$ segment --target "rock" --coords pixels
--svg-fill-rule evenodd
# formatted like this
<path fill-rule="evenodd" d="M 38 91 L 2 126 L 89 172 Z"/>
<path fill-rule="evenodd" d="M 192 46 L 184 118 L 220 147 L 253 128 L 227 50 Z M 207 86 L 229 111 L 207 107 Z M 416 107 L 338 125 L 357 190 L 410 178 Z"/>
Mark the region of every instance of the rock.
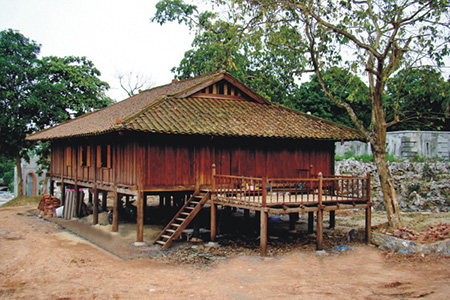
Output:
<path fill-rule="evenodd" d="M 207 247 L 214 248 L 219 247 L 219 243 L 215 242 L 210 242 L 212 241 L 208 242 L 208 243 L 204 245 Z"/>

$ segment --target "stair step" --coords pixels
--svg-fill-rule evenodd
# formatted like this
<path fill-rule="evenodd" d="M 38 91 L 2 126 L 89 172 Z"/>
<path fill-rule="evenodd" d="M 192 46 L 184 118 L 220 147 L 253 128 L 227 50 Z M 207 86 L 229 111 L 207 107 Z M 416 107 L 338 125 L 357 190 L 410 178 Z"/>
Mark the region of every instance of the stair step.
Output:
<path fill-rule="evenodd" d="M 195 207 L 191 207 L 187 206 L 186 209 L 193 210 L 195 209 Z"/>
<path fill-rule="evenodd" d="M 176 218 L 177 222 L 178 221 L 184 222 L 186 220 L 182 218 Z"/>
<path fill-rule="evenodd" d="M 158 240 L 158 241 L 155 242 L 162 245 L 164 245 L 166 244 L 166 242 Z"/>
<path fill-rule="evenodd" d="M 175 233 L 177 231 L 172 229 L 167 229 L 166 231 L 171 233 Z"/>
<path fill-rule="evenodd" d="M 177 223 L 173 223 L 169 225 L 176 227 L 180 227 L 182 225 Z"/>
<path fill-rule="evenodd" d="M 161 237 L 164 238 L 169 239 L 172 237 L 167 235 L 162 235 Z"/>
<path fill-rule="evenodd" d="M 180 215 L 190 216 L 189 215 L 191 214 L 186 212 L 181 212 Z M 185 220 L 184 218 L 183 221 Z"/>

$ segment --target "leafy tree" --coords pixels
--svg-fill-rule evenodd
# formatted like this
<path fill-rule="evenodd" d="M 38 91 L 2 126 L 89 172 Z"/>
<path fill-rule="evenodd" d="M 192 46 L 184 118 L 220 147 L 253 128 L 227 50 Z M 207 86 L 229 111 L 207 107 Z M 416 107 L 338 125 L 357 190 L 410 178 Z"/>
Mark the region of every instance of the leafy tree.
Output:
<path fill-rule="evenodd" d="M 450 130 L 450 119 L 448 113 L 448 105 L 450 101 L 450 81 L 445 81 L 440 73 L 432 68 L 425 67 L 421 68 L 405 69 L 399 72 L 387 82 L 387 89 L 386 110 L 388 118 L 394 119 L 398 116 L 400 122 L 392 126 L 391 130 Z"/>
<path fill-rule="evenodd" d="M 0 182 L 0 185 L 8 187 L 9 191 L 13 189 L 14 175 L 14 160 L 9 159 L 1 155 L 0 160 L 0 179 L 2 179 L 2 182 Z"/>
<path fill-rule="evenodd" d="M 249 35 L 244 34 L 244 28 L 237 22 L 241 19 L 231 12 L 227 15 L 226 20 L 220 19 L 217 14 L 210 12 L 198 12 L 196 6 L 187 4 L 179 0 L 162 0 L 156 5 L 157 11 L 155 15 L 151 20 L 160 24 L 172 21 L 186 24 L 195 34 L 191 49 L 186 52 L 178 67 L 172 69 L 178 79 L 184 79 L 225 68 L 235 77 L 268 99 L 272 101 L 290 106 L 295 102 L 293 91 L 299 88 L 291 75 L 275 70 L 276 65 L 284 64 L 284 59 L 277 57 L 271 57 L 272 53 L 263 51 L 262 32 Z"/>
<path fill-rule="evenodd" d="M 367 127 L 370 123 L 370 117 L 369 90 L 367 86 L 357 77 L 340 68 L 332 67 L 324 72 L 323 78 L 326 84 L 335 96 L 342 98 L 356 107 L 355 112 L 362 123 Z M 297 96 L 298 100 L 293 107 L 299 110 L 309 112 L 313 115 L 320 117 L 351 127 L 356 127 L 345 110 L 334 103 L 326 96 L 317 76 L 313 74 L 311 81 L 301 84 Z"/>
<path fill-rule="evenodd" d="M 282 74 L 295 79 L 307 72 L 313 71 L 326 96 L 337 105 L 346 111 L 355 126 L 371 144 L 377 168 L 389 223 L 393 227 L 401 225 L 400 212 L 394 185 L 388 168 L 386 156 L 386 130 L 400 121 L 400 114 L 392 115 L 393 119 L 388 119 L 386 100 L 387 83 L 399 70 L 422 65 L 443 66 L 444 58 L 449 55 L 450 25 L 448 13 L 449 3 L 445 0 L 420 1 L 416 0 L 329 0 L 325 1 L 311 0 L 300 1 L 294 0 L 235 0 L 231 2 L 222 0 L 211 0 L 218 5 L 227 6 L 229 19 L 233 15 L 239 42 L 244 36 L 259 37 L 262 43 L 261 51 L 266 52 L 277 74 Z M 349 74 L 365 76 L 368 85 L 371 116 L 369 126 L 360 120 L 361 116 L 356 113 L 357 107 L 349 99 L 333 92 L 326 83 L 325 72 L 333 66 L 339 66 Z M 198 22 L 190 16 L 195 9 L 191 5 L 176 9 L 174 4 L 180 4 L 182 0 L 163 0 L 161 5 L 169 7 L 166 20 L 175 20 L 203 28 L 202 22 Z M 210 18 L 211 14 L 199 14 Z"/>
<path fill-rule="evenodd" d="M 21 196 L 23 189 L 23 181 L 21 175 L 21 158 L 27 158 L 27 150 L 33 146 L 30 142 L 25 141 L 25 137 L 32 132 L 54 125 L 97 108 L 107 106 L 112 101 L 103 94 L 109 86 L 98 78 L 100 73 L 89 60 L 83 57 L 46 57 L 39 59 L 40 46 L 14 30 L 9 29 L 0 32 L 0 152 L 5 157 L 14 158 L 18 169 L 18 191 Z"/>

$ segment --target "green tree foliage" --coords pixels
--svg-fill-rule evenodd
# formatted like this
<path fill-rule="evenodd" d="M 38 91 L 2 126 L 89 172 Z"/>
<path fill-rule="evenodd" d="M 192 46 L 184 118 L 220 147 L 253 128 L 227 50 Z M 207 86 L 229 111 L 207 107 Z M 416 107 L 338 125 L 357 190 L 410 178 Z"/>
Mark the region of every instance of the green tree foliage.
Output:
<path fill-rule="evenodd" d="M 360 121 L 367 127 L 370 123 L 370 119 L 371 115 L 369 99 L 369 88 L 356 76 L 350 74 L 342 68 L 333 67 L 324 72 L 323 78 L 326 84 L 335 97 L 339 97 L 350 103 L 357 108 L 355 111 Z M 311 81 L 301 84 L 297 96 L 298 100 L 294 106 L 297 110 L 309 112 L 313 115 L 317 116 L 351 127 L 355 126 L 345 110 L 334 103 L 327 97 L 316 75 L 312 75 Z"/>
<path fill-rule="evenodd" d="M 239 42 L 242 36 L 258 37 L 262 43 L 261 51 L 267 59 L 278 79 L 289 78 L 298 79 L 302 73 L 313 71 L 325 94 L 331 101 L 346 111 L 356 128 L 361 131 L 371 145 L 377 167 L 390 226 L 400 226 L 400 213 L 394 185 L 387 165 L 386 152 L 386 133 L 388 128 L 400 122 L 400 114 L 392 115 L 393 119 L 386 113 L 387 83 L 400 69 L 407 69 L 415 66 L 432 65 L 440 67 L 450 52 L 450 33 L 449 4 L 447 0 L 372 0 L 368 1 L 350 0 L 307 0 L 303 1 L 291 0 L 236 0 L 232 1 L 212 0 L 215 4 L 222 6 L 217 10 L 228 12 L 227 18 L 234 17 L 233 24 L 237 25 Z M 363 81 L 367 83 L 371 114 L 370 124 L 366 125 L 357 112 L 358 106 L 345 94 L 335 93 L 327 84 L 326 71 L 335 66 L 342 68 L 345 72 L 354 76 L 366 76 Z M 202 26 L 202 22 L 197 22 L 192 18 L 180 17 L 192 26 Z M 163 3 L 180 4 L 180 0 L 162 0 Z"/>
<path fill-rule="evenodd" d="M 450 130 L 450 121 L 448 107 L 450 100 L 450 81 L 445 81 L 441 73 L 430 67 L 425 67 L 421 68 L 405 69 L 399 72 L 387 82 L 386 111 L 388 119 L 399 118 L 399 122 L 391 127 L 390 130 Z"/>
<path fill-rule="evenodd" d="M 0 186 L 6 186 L 11 191 L 13 190 L 14 174 L 14 160 L 8 158 L 4 156 L 0 156 L 0 179 L 2 179 L 2 182 L 0 182 Z"/>
<path fill-rule="evenodd" d="M 27 158 L 27 150 L 34 145 L 24 140 L 26 135 L 64 121 L 97 108 L 103 107 L 113 102 L 103 94 L 109 87 L 107 83 L 102 81 L 97 77 L 101 74 L 88 59 L 81 57 L 46 57 L 39 59 L 40 46 L 15 30 L 8 29 L 0 32 L 0 154 L 9 158 L 14 158 L 21 175 L 20 158 Z M 19 192 L 22 182 L 19 177 Z"/>
<path fill-rule="evenodd" d="M 245 34 L 247 29 L 240 23 L 241 18 L 230 11 L 223 19 L 214 12 L 198 12 L 196 6 L 187 4 L 179 0 L 162 0 L 156 5 L 157 11 L 155 15 L 151 20 L 160 24 L 172 21 L 186 24 L 195 34 L 191 49 L 186 52 L 178 67 L 172 69 L 178 79 L 184 79 L 225 68 L 235 77 L 271 101 L 291 106 L 295 101 L 293 90 L 299 89 L 291 74 L 280 71 L 284 69 L 285 59 L 281 57 L 273 57 L 272 53 L 263 51 L 263 36 L 262 32 L 253 31 L 252 35 Z"/>

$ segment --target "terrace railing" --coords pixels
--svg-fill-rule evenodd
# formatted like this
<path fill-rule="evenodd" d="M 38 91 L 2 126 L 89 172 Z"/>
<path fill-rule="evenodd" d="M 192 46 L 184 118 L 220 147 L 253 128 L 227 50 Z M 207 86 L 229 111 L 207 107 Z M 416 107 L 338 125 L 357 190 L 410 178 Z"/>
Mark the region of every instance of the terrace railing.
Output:
<path fill-rule="evenodd" d="M 328 176 L 324 177 L 321 173 L 311 178 L 264 178 L 215 174 L 215 169 L 213 165 L 213 178 L 212 191 L 214 200 L 221 202 L 229 202 L 237 205 L 256 206 L 311 205 L 322 205 L 334 203 L 343 203 L 347 202 L 352 203 L 370 201 L 370 173 L 365 177 L 335 176 Z"/>

